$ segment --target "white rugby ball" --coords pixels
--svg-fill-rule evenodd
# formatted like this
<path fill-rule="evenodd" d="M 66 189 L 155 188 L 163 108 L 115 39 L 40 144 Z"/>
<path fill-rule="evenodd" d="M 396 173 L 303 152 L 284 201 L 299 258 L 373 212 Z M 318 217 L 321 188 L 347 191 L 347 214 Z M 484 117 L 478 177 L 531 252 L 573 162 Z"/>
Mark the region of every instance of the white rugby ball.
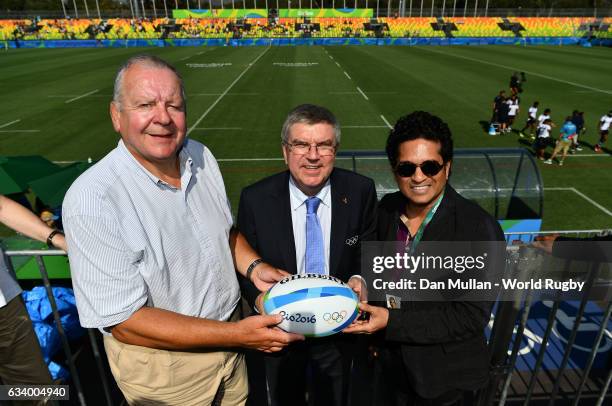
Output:
<path fill-rule="evenodd" d="M 285 331 L 304 335 L 308 337 L 322 337 L 338 333 L 351 324 L 358 314 L 358 298 L 351 288 L 340 280 L 332 276 L 315 274 L 301 274 L 288 277 L 278 282 L 264 295 L 263 304 L 266 314 L 281 314 L 283 319 L 279 326 Z"/>

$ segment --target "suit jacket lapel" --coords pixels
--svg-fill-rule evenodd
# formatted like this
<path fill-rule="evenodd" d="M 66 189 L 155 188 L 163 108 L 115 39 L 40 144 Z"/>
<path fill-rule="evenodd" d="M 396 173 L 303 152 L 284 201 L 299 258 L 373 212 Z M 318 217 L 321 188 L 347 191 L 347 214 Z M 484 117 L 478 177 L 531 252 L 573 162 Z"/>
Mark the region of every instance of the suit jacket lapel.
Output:
<path fill-rule="evenodd" d="M 455 210 L 455 191 L 447 185 L 443 199 L 430 223 L 425 230 L 422 240 L 431 241 L 450 241 L 454 240 L 455 230 L 455 223 L 453 214 Z"/>
<path fill-rule="evenodd" d="M 330 237 L 330 275 L 336 275 L 339 264 L 341 259 L 346 237 L 346 231 L 348 224 L 349 214 L 351 207 L 351 200 L 342 182 L 334 181 L 337 177 L 333 171 L 330 179 L 331 189 L 331 203 L 332 215 Z"/>
<path fill-rule="evenodd" d="M 272 195 L 271 206 L 279 210 L 271 210 L 272 213 L 278 213 L 278 216 L 274 215 L 269 219 L 271 223 L 278 222 L 280 233 L 278 237 L 278 244 L 282 245 L 280 247 L 286 266 L 286 271 L 293 274 L 297 273 L 295 245 L 293 230 L 291 209 L 289 189 L 289 172 L 287 171 L 285 176 L 280 178 L 282 183 L 278 185 L 276 192 Z"/>

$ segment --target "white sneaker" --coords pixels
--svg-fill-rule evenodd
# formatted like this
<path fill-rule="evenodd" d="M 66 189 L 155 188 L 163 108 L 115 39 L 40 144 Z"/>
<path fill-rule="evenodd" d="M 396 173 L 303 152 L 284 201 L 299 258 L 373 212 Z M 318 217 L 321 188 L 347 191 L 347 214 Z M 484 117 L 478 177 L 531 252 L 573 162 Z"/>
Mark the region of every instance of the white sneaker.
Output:
<path fill-rule="evenodd" d="M 552 160 L 550 159 L 548 159 L 542 162 L 545 164 L 552 164 Z"/>
<path fill-rule="evenodd" d="M 578 146 L 579 147 L 574 148 L 578 151 L 582 151 L 583 149 L 583 148 Z"/>
<path fill-rule="evenodd" d="M 563 161 L 560 161 L 559 164 L 559 166 L 563 166 Z"/>

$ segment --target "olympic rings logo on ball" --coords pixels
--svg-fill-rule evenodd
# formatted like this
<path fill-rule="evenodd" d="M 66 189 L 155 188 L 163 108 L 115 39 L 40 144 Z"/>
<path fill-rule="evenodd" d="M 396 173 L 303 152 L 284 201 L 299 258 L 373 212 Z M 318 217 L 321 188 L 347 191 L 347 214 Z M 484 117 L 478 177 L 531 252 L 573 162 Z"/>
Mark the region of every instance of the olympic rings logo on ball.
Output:
<path fill-rule="evenodd" d="M 343 310 L 341 312 L 325 313 L 323 316 L 324 321 L 328 322 L 330 324 L 335 324 L 333 323 L 339 324 L 346 318 L 347 312 Z"/>

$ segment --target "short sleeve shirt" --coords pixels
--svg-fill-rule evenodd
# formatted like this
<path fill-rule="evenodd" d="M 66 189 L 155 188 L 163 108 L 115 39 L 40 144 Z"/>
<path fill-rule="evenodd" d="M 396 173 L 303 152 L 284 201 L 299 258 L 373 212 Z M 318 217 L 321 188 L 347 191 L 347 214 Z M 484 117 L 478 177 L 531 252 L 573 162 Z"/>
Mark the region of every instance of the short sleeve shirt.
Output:
<path fill-rule="evenodd" d="M 21 290 L 20 286 L 14 279 L 10 273 L 4 261 L 4 256 L 0 254 L 0 308 L 3 307 L 10 301 L 20 294 Z"/>
<path fill-rule="evenodd" d="M 612 116 L 606 115 L 605 115 L 600 119 L 601 125 L 600 130 L 603 131 L 609 130 L 610 126 L 612 123 Z"/>
<path fill-rule="evenodd" d="M 551 126 L 546 124 L 541 124 L 538 128 L 538 129 L 537 133 L 539 138 L 547 138 L 550 136 Z"/>
<path fill-rule="evenodd" d="M 566 141 L 570 139 L 572 136 L 576 134 L 576 127 L 571 121 L 566 121 L 561 129 L 561 138 Z"/>
<path fill-rule="evenodd" d="M 229 234 L 233 221 L 222 178 L 217 163 L 208 149 L 198 142 L 187 140 L 180 153 L 181 188 L 177 189 L 152 175 L 135 159 L 122 142 L 103 159 L 78 178 L 67 193 L 63 207 L 63 216 L 74 288 L 81 324 L 85 327 L 110 327 L 126 320 L 141 307 L 147 306 L 168 310 L 185 315 L 217 320 L 228 320 L 239 300 L 239 290 L 229 246 Z"/>

